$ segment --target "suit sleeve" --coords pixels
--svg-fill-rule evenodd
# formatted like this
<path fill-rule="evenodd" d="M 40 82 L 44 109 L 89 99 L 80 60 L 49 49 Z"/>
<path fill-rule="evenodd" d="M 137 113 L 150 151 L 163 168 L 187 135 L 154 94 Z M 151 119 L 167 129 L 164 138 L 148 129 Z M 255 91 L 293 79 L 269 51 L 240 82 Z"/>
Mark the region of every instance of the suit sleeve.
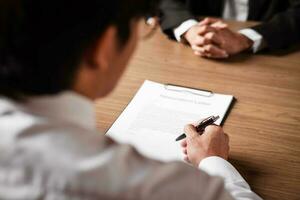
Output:
<path fill-rule="evenodd" d="M 267 46 L 270 50 L 274 50 L 287 47 L 300 41 L 300 0 L 291 1 L 291 7 L 287 10 L 283 12 L 277 14 L 270 20 L 259 25 L 251 27 L 256 31 L 262 35 Z"/>
<path fill-rule="evenodd" d="M 161 27 L 164 33 L 166 33 L 170 38 L 175 39 L 173 29 L 177 27 L 182 23 L 187 20 L 192 19 L 198 19 L 189 11 L 188 7 L 188 4 L 186 0 L 162 0 L 160 7 L 160 19 Z"/>

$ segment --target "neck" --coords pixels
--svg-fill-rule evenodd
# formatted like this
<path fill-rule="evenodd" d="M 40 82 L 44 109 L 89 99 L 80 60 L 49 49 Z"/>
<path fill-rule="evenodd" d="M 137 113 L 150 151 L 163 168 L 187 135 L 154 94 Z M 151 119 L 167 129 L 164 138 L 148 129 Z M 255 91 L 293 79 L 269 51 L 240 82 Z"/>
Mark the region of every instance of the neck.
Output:
<path fill-rule="evenodd" d="M 75 78 L 75 82 L 73 86 L 72 90 L 81 95 L 84 96 L 93 101 L 98 97 L 98 92 L 96 92 L 100 89 L 97 87 L 99 84 L 96 78 L 92 74 L 91 70 L 87 69 L 84 67 L 82 67 L 79 71 L 77 77 Z"/>

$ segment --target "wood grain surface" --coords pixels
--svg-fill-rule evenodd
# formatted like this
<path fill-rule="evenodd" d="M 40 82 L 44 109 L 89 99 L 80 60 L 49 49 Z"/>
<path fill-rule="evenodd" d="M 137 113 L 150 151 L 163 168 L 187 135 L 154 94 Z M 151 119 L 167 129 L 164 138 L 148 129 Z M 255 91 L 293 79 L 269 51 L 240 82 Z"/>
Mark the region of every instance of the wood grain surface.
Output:
<path fill-rule="evenodd" d="M 295 48 L 292 52 L 288 50 L 270 53 L 266 52 L 254 55 L 250 51 L 226 60 L 212 60 L 200 58 L 194 55 L 190 47 L 168 40 L 158 29 L 154 36 L 147 40 L 141 41 L 125 73 L 116 89 L 108 97 L 96 101 L 97 121 L 99 129 L 104 132 L 110 127 L 133 97 L 145 79 L 165 83 L 170 83 L 206 89 L 221 93 L 234 95 L 237 100 L 224 125 L 224 130 L 230 135 L 230 161 L 241 173 L 249 183 L 254 191 L 265 199 L 292 200 L 300 199 L 300 51 Z M 234 30 L 252 25 L 252 23 L 246 23 L 230 22 L 230 25 Z"/>

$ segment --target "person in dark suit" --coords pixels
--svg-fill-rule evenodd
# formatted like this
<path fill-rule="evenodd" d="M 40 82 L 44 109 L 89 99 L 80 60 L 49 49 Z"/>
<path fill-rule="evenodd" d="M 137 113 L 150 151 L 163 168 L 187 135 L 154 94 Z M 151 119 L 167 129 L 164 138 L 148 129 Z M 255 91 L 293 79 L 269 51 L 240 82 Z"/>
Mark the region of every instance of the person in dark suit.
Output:
<path fill-rule="evenodd" d="M 164 0 L 161 4 L 161 15 L 160 19 L 162 30 L 171 38 L 190 44 L 196 55 L 212 58 L 223 58 L 251 49 L 254 53 L 266 48 L 271 50 L 275 50 L 287 47 L 300 42 L 300 0 L 205 0 Z M 258 25 L 235 32 L 229 29 L 225 23 L 218 19 L 214 18 L 206 18 L 199 22 L 197 16 L 213 16 L 242 21 L 250 20 L 263 22 Z"/>

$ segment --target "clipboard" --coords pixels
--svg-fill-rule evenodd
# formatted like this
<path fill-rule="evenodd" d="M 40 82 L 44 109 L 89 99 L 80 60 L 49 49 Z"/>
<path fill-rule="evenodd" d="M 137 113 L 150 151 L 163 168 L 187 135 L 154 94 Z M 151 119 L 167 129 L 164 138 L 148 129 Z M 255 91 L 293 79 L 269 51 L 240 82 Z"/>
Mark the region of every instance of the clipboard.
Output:
<path fill-rule="evenodd" d="M 214 92 L 210 90 L 203 89 L 192 87 L 191 87 L 180 85 L 170 83 L 166 83 L 165 85 L 165 89 L 168 90 L 176 92 L 185 92 L 190 93 L 195 95 L 199 95 L 205 97 L 212 97 L 214 94 Z M 237 99 L 233 96 L 232 102 L 231 103 L 227 110 L 226 114 L 224 116 L 221 121 L 220 126 L 223 126 L 227 118 L 231 112 L 232 108 L 233 108 L 235 103 L 236 103 Z M 199 93 L 200 92 L 202 93 Z"/>
<path fill-rule="evenodd" d="M 200 89 L 171 84 L 163 84 L 146 80 L 121 114 L 106 133 L 107 136 L 120 143 L 125 143 L 133 145 L 139 152 L 148 157 L 163 161 L 167 161 L 182 160 L 182 153 L 179 144 L 175 142 L 175 138 L 182 133 L 184 125 L 195 122 L 212 115 L 219 115 L 220 119 L 216 123 L 218 126 L 223 124 L 234 102 L 234 97 L 231 95 L 220 94 L 207 90 Z"/>
<path fill-rule="evenodd" d="M 166 85 L 165 83 L 165 89 L 168 90 L 176 92 L 183 92 L 190 93 L 195 95 L 199 95 L 205 97 L 209 97 L 213 96 L 213 92 L 208 90 L 194 88 L 192 87 L 187 87 L 174 84 L 167 83 Z"/>

